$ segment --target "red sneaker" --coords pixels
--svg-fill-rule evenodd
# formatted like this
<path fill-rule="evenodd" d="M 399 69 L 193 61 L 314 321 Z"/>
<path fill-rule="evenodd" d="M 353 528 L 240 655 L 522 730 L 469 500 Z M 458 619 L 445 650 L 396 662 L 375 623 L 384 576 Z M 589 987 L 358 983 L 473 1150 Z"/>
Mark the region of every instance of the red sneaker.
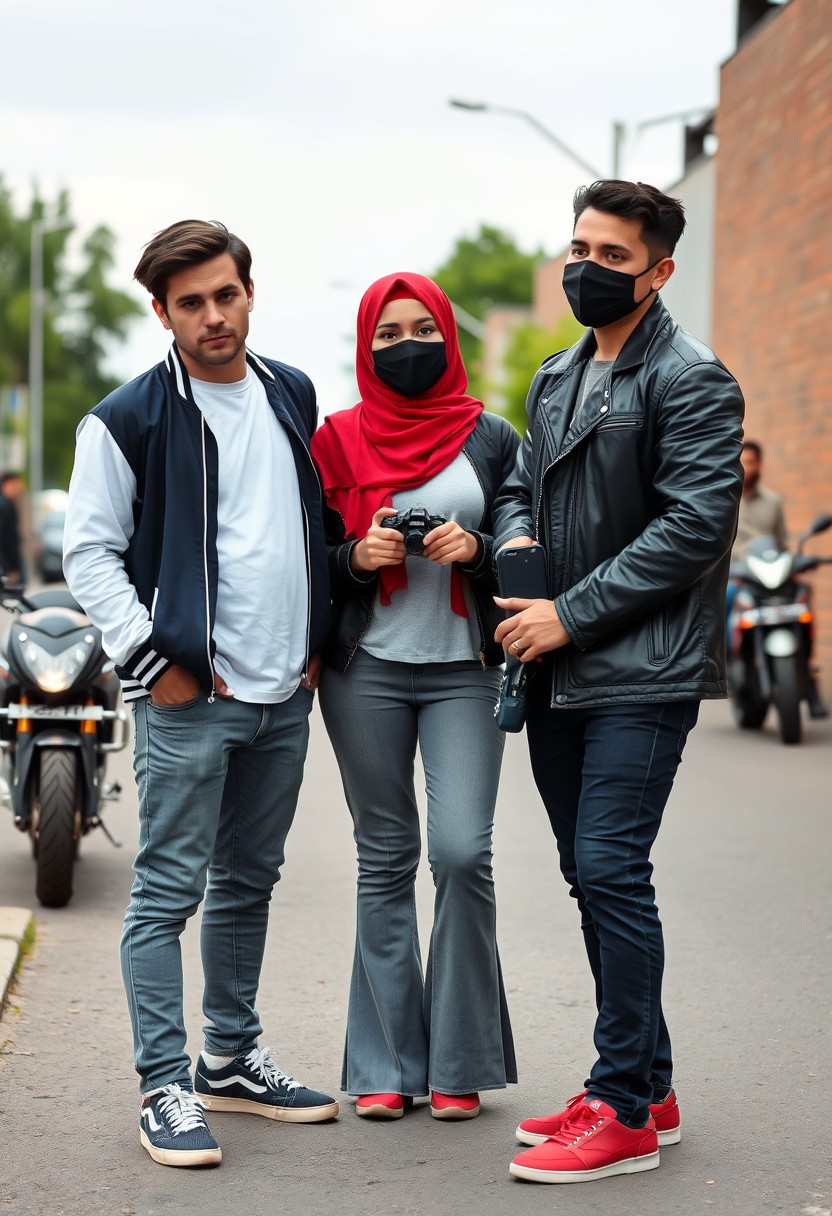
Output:
<path fill-rule="evenodd" d="M 655 1124 L 651 1115 L 643 1129 L 631 1129 L 619 1121 L 613 1108 L 597 1098 L 584 1102 L 576 1103 L 556 1134 L 537 1146 L 519 1154 L 510 1164 L 509 1173 L 517 1178 L 544 1183 L 567 1183 L 591 1181 L 601 1178 L 650 1170 L 658 1167 L 660 1160 Z"/>
<path fill-rule="evenodd" d="M 470 1119 L 478 1116 L 480 1112 L 480 1103 L 479 1094 L 475 1092 L 463 1095 L 447 1095 L 431 1090 L 431 1115 L 437 1119 L 455 1120 Z"/>
<path fill-rule="evenodd" d="M 583 1091 L 569 1099 L 563 1111 L 543 1118 L 530 1118 L 520 1123 L 516 1130 L 516 1138 L 521 1143 L 532 1145 L 540 1144 L 557 1133 L 565 1121 L 570 1115 L 575 1104 L 585 1099 L 587 1091 Z M 681 1139 L 681 1117 L 675 1093 L 672 1089 L 664 1102 L 650 1105 L 649 1110 L 655 1122 L 659 1146 L 666 1146 L 679 1143 Z"/>
<path fill-rule="evenodd" d="M 359 1116 L 386 1119 L 397 1119 L 402 1117 L 406 1109 L 410 1109 L 414 1103 L 412 1097 L 391 1093 L 360 1095 L 356 1103 L 356 1112 Z"/>

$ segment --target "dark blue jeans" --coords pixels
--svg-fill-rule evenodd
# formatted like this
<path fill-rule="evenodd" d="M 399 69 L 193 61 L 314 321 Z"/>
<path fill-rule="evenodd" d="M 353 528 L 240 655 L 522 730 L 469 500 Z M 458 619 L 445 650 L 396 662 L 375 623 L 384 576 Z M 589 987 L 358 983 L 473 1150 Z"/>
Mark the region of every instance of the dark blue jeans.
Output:
<path fill-rule="evenodd" d="M 571 710 L 549 708 L 548 681 L 542 672 L 530 690 L 527 732 L 533 773 L 557 841 L 561 870 L 580 909 L 585 946 L 595 982 L 598 1013 L 593 1037 L 598 1056 L 586 1085 L 591 1095 L 611 1104 L 625 1124 L 643 1126 L 655 1091 L 662 1097 L 672 1081 L 671 1044 L 660 1002 L 664 955 L 662 928 L 655 901 L 650 855 L 686 740 L 698 717 L 698 701 L 611 705 Z"/>

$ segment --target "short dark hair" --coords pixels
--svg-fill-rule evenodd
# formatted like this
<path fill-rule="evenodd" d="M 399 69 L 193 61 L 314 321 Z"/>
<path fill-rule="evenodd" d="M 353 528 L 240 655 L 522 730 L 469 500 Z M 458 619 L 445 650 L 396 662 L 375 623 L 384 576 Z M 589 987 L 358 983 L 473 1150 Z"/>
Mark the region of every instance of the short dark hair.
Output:
<path fill-rule="evenodd" d="M 641 238 L 654 262 L 672 255 L 685 227 L 685 213 L 681 201 L 664 194 L 655 187 L 644 183 L 618 180 L 598 180 L 588 186 L 582 186 L 575 193 L 573 203 L 575 222 L 586 209 L 590 208 L 625 218 L 641 219 Z"/>
<path fill-rule="evenodd" d="M 0 474 L 0 487 L 10 480 L 22 480 L 23 476 L 22 472 L 14 469 L 1 471 Z"/>
<path fill-rule="evenodd" d="M 762 447 L 758 442 L 751 440 L 744 440 L 742 444 L 742 451 L 750 450 L 757 456 L 758 461 L 762 461 L 763 457 L 763 451 Z"/>
<path fill-rule="evenodd" d="M 241 282 L 247 289 L 251 276 L 251 254 L 245 243 L 218 221 L 185 220 L 176 223 L 156 234 L 146 246 L 134 273 L 134 278 L 151 293 L 156 300 L 165 305 L 169 277 L 179 271 L 202 263 L 227 253 L 233 258 Z"/>

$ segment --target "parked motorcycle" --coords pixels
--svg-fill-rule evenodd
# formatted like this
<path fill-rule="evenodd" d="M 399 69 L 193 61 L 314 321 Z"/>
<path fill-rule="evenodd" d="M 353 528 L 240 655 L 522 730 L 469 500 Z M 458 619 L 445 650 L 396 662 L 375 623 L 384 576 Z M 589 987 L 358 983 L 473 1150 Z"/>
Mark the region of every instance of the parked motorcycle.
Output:
<path fill-rule="evenodd" d="M 728 620 L 729 652 L 729 690 L 738 726 L 748 729 L 760 729 L 773 702 L 776 708 L 782 742 L 796 745 L 802 738 L 801 702 L 807 701 L 813 717 L 826 716 L 810 665 L 814 624 L 810 585 L 799 580 L 800 575 L 832 562 L 832 558 L 803 554 L 804 541 L 832 527 L 832 516 L 822 515 L 800 537 L 796 552 L 780 551 L 772 537 L 759 537 L 751 543 L 744 559 L 731 565 L 731 579 L 738 584 Z"/>
<path fill-rule="evenodd" d="M 113 844 L 117 844 L 101 821 L 101 803 L 120 794 L 120 786 L 103 787 L 107 754 L 125 748 L 128 734 L 126 712 L 117 706 L 119 681 L 103 650 L 100 631 L 93 626 L 67 589 L 44 591 L 25 596 L 22 587 L 13 586 L 0 577 L 0 604 L 14 615 L 0 654 L 0 753 L 2 757 L 2 801 L 11 806 L 16 828 L 29 834 L 36 863 L 36 894 L 42 905 L 56 907 L 67 904 L 73 892 L 73 871 L 81 837 L 99 825 Z"/>

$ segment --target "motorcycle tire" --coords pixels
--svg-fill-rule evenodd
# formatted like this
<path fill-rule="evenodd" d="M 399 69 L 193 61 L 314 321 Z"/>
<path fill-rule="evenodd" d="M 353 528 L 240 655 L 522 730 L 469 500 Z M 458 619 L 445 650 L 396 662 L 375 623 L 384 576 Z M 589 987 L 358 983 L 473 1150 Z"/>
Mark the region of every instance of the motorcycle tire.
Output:
<path fill-rule="evenodd" d="M 735 720 L 740 729 L 753 730 L 758 730 L 763 726 L 768 710 L 768 704 L 762 698 L 757 699 L 749 695 L 732 695 L 731 700 Z"/>
<path fill-rule="evenodd" d="M 68 903 L 73 893 L 73 870 L 77 849 L 75 825 L 78 808 L 78 788 L 75 753 L 62 749 L 43 749 L 40 755 L 38 830 L 35 855 L 37 871 L 36 894 L 39 901 L 45 907 L 62 907 Z"/>
<path fill-rule="evenodd" d="M 777 656 L 772 659 L 773 665 L 774 698 L 777 711 L 781 738 L 784 744 L 792 745 L 801 743 L 802 733 L 802 725 L 800 705 L 801 698 L 800 683 L 796 659 L 792 656 Z"/>

